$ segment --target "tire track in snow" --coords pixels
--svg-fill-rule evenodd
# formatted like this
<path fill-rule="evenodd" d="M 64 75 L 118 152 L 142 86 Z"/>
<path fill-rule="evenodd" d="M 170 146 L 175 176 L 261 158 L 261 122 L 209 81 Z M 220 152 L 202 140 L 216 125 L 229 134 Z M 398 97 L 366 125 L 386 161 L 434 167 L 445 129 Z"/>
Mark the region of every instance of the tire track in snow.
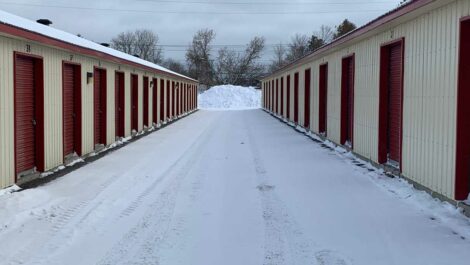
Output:
<path fill-rule="evenodd" d="M 259 189 L 263 210 L 263 217 L 265 224 L 265 253 L 263 265 L 274 265 L 291 264 L 306 265 L 310 264 L 329 265 L 350 265 L 350 263 L 338 253 L 331 250 L 319 248 L 317 244 L 306 238 L 294 219 L 288 213 L 282 202 L 276 194 L 275 190 L 275 186 L 269 184 L 269 175 L 259 151 L 259 148 L 253 134 L 252 130 L 247 121 L 244 124 L 247 132 L 250 149 L 252 155 L 256 173 L 259 182 L 258 191 Z"/>
<path fill-rule="evenodd" d="M 52 264 L 51 257 L 60 250 L 66 248 L 69 241 L 80 227 L 86 225 L 89 217 L 96 213 L 97 208 L 102 206 L 110 196 L 120 196 L 122 192 L 128 191 L 127 186 L 121 183 L 128 180 L 129 175 L 127 173 L 120 176 L 113 175 L 104 180 L 101 184 L 97 185 L 97 189 L 91 193 L 87 194 L 83 199 L 71 206 L 62 208 L 59 204 L 58 208 L 63 209 L 53 214 L 58 217 L 51 219 L 51 224 L 44 234 L 45 239 L 40 244 L 46 242 L 32 257 L 27 246 L 14 255 L 16 258 L 9 263 L 13 265 L 20 264 Z M 142 167 L 145 163 L 143 160 L 126 166 L 126 172 L 131 172 L 137 168 Z M 97 233 L 103 226 L 91 227 L 93 233 Z M 144 176 L 138 176 L 132 181 L 140 181 Z M 33 240 L 28 246 L 33 246 L 39 243 Z M 156 142 L 155 146 L 160 146 L 163 142 L 163 140 Z M 86 229 L 82 233 L 90 232 L 88 226 Z M 26 259 L 23 257 L 30 257 Z"/>
<path fill-rule="evenodd" d="M 259 182 L 258 191 L 259 189 L 263 210 L 263 218 L 265 225 L 265 244 L 264 265 L 271 265 L 294 264 L 295 257 L 303 259 L 303 263 L 296 263 L 301 265 L 314 264 L 314 257 L 305 241 L 301 238 L 302 233 L 294 227 L 293 222 L 282 206 L 282 204 L 275 194 L 275 187 L 269 184 L 269 178 L 268 173 L 259 152 L 257 144 L 252 132 L 246 122 L 244 124 L 248 135 L 248 139 L 251 153 L 255 167 L 256 175 Z M 299 254 L 303 257 L 296 256 Z"/>
<path fill-rule="evenodd" d="M 48 255 L 56 249 L 58 244 L 53 244 L 55 238 L 60 238 L 64 241 L 63 230 L 70 222 L 76 216 L 104 191 L 118 179 L 111 177 L 98 186 L 99 188 L 89 197 L 78 202 L 70 206 L 62 208 L 61 206 L 57 207 L 60 211 L 52 214 L 59 217 L 51 219 L 51 223 L 45 232 L 45 236 L 40 236 L 40 238 L 44 237 L 49 238 L 48 243 L 42 247 L 42 250 L 37 252 L 39 256 L 30 256 L 30 247 L 35 245 L 45 243 L 43 242 L 37 242 L 34 240 L 14 254 L 16 258 L 8 263 L 7 264 L 15 265 L 20 264 L 44 264 L 46 257 L 43 255 Z M 31 234 L 32 239 L 36 237 Z M 26 260 L 25 257 L 29 257 Z"/>
<path fill-rule="evenodd" d="M 144 215 L 121 239 L 105 256 L 98 264 L 104 265 L 125 264 L 160 264 L 158 255 L 159 245 L 163 243 L 169 233 L 178 194 L 183 181 L 196 163 L 200 160 L 199 151 L 204 144 L 210 139 L 213 132 L 211 124 L 198 137 L 193 144 L 163 175 L 170 180 L 166 187 L 161 187 L 163 191 L 159 193 L 152 193 L 162 181 L 156 181 L 134 201 L 130 205 L 137 205 L 149 200 L 151 200 Z M 123 218 L 130 210 L 126 209 L 120 217 Z M 150 195 L 155 195 L 150 198 L 146 198 Z"/>

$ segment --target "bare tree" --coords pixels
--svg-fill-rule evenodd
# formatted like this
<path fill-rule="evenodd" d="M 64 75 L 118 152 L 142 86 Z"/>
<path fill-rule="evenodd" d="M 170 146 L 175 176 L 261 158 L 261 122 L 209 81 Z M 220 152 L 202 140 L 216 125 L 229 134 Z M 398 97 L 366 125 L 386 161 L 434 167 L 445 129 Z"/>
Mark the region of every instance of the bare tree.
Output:
<path fill-rule="evenodd" d="M 288 46 L 288 51 L 286 57 L 287 61 L 290 62 L 294 61 L 303 57 L 309 53 L 310 52 L 309 45 L 309 38 L 307 35 L 297 34 L 291 39 L 291 43 Z"/>
<path fill-rule="evenodd" d="M 218 56 L 216 60 L 216 64 L 215 68 L 216 70 L 215 74 L 216 82 L 220 84 L 236 84 L 237 81 L 240 75 L 239 71 L 240 65 L 240 61 L 241 61 L 239 53 L 232 49 L 232 50 L 227 47 L 224 47 L 218 51 Z"/>
<path fill-rule="evenodd" d="M 136 37 L 134 33 L 135 32 L 128 31 L 127 32 L 123 32 L 121 33 L 116 37 L 111 40 L 111 44 L 114 49 L 121 51 L 125 53 L 133 55 L 135 50 L 134 51 L 136 41 Z"/>
<path fill-rule="evenodd" d="M 157 46 L 158 42 L 159 42 L 159 38 L 156 34 L 149 30 L 136 30 L 135 33 L 136 38 L 135 47 L 135 52 L 140 58 L 151 61 L 157 63 L 161 63 L 163 58 L 162 57 L 162 52 L 161 48 Z"/>
<path fill-rule="evenodd" d="M 232 49 L 225 47 L 219 50 L 216 66 L 216 81 L 223 84 L 246 85 L 255 85 L 257 81 L 264 73 L 264 66 L 256 61 L 260 58 L 265 45 L 265 39 L 261 37 L 256 37 L 252 39 L 243 52 L 238 52 Z"/>
<path fill-rule="evenodd" d="M 210 29 L 204 29 L 198 31 L 193 37 L 192 43 L 186 52 L 186 58 L 188 66 L 189 75 L 194 78 L 199 80 L 202 84 L 211 85 L 213 84 L 213 64 L 211 60 L 211 49 L 210 45 L 215 38 L 215 32 Z"/>
<path fill-rule="evenodd" d="M 272 72 L 273 72 L 283 67 L 287 63 L 286 60 L 286 56 L 287 50 L 285 46 L 281 43 L 274 45 L 274 53 L 272 61 L 271 59 L 271 63 L 269 66 L 269 71 Z"/>
<path fill-rule="evenodd" d="M 261 57 L 263 51 L 265 47 L 265 39 L 262 37 L 254 37 L 250 42 L 245 50 L 242 62 L 240 71 L 242 74 L 239 84 L 244 85 L 255 85 L 256 83 L 262 76 L 265 71 L 265 67 L 261 64 L 257 62 Z"/>
<path fill-rule="evenodd" d="M 328 43 L 329 43 L 334 39 L 334 35 L 335 33 L 332 27 L 326 25 L 322 25 L 316 35 L 321 39 L 323 40 L 325 44 Z"/>
<path fill-rule="evenodd" d="M 130 31 L 125 32 L 121 33 L 116 37 L 111 40 L 111 44 L 114 49 L 133 55 L 137 56 L 145 60 L 156 63 L 161 63 L 163 59 L 161 47 L 158 46 L 159 41 L 159 37 L 153 32 L 149 30 L 143 29 L 142 30 Z"/>

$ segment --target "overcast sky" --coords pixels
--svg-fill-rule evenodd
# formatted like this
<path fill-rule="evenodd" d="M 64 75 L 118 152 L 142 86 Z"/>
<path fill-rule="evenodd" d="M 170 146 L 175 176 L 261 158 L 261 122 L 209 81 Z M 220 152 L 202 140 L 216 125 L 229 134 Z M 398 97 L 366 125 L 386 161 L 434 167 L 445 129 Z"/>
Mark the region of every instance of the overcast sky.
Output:
<path fill-rule="evenodd" d="M 267 0 L 85 0 L 77 1 L 55 0 L 0 0 L 0 8 L 5 11 L 34 20 L 41 18 L 47 18 L 53 21 L 53 27 L 73 33 L 80 34 L 88 39 L 98 42 L 109 42 L 112 37 L 123 31 L 143 28 L 152 30 L 157 33 L 160 38 L 160 44 L 164 45 L 164 57 L 184 61 L 185 48 L 191 41 L 193 34 L 198 30 L 204 28 L 210 28 L 215 30 L 217 34 L 214 44 L 221 45 L 233 45 L 246 44 L 253 36 L 265 36 L 267 47 L 262 61 L 267 63 L 272 58 L 272 44 L 287 43 L 294 34 L 299 33 L 311 35 L 323 24 L 333 26 L 348 18 L 359 26 L 398 6 L 399 0 L 275 0 L 271 1 Z M 243 46 L 233 48 L 242 50 Z"/>

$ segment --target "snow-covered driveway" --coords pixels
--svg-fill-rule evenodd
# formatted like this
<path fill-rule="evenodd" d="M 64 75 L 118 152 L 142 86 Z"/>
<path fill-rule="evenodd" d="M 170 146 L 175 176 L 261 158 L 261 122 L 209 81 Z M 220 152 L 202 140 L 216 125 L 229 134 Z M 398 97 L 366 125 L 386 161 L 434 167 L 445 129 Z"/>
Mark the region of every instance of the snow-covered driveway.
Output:
<path fill-rule="evenodd" d="M 45 186 L 17 193 L 0 195 L 0 264 L 169 264 L 194 265 L 361 264 L 464 265 L 470 262 L 470 225 L 467 219 L 439 207 L 435 208 L 437 215 L 420 205 L 441 205 L 435 202 L 422 201 L 406 188 L 400 189 L 400 182 L 382 177 L 358 162 L 300 134 L 260 110 L 230 112 L 216 111 L 201 111 L 108 155 L 101 159 Z"/>

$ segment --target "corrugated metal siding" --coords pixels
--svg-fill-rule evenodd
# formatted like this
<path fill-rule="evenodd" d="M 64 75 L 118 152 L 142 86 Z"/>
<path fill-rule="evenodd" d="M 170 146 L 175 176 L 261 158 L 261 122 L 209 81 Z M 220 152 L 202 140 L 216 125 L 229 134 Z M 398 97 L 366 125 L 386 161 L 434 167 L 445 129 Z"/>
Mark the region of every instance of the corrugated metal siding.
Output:
<path fill-rule="evenodd" d="M 303 121 L 303 85 L 304 79 L 303 70 L 312 66 L 312 131 L 318 132 L 319 66 L 328 61 L 327 122 L 328 138 L 336 143 L 340 143 L 341 60 L 344 56 L 355 53 L 354 151 L 359 154 L 374 161 L 378 161 L 378 119 L 380 64 L 380 46 L 392 40 L 405 37 L 405 65 L 404 84 L 402 174 L 415 181 L 450 198 L 454 198 L 456 105 L 458 38 L 459 18 L 470 15 L 470 0 L 458 0 L 402 24 L 396 23 L 395 26 L 359 42 L 350 44 L 314 60 L 277 75 L 269 77 L 265 81 L 291 74 L 291 115 L 293 111 L 293 73 L 300 72 L 299 97 L 299 121 Z"/>

